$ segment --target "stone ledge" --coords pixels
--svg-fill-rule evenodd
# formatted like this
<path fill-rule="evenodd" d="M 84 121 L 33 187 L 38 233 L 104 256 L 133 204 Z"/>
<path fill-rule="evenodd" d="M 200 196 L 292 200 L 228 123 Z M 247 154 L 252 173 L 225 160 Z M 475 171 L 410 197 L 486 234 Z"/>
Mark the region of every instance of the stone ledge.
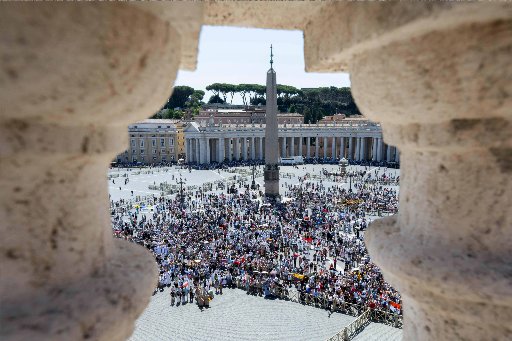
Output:
<path fill-rule="evenodd" d="M 99 270 L 87 278 L 79 279 L 73 284 L 63 282 L 62 287 L 44 288 L 44 292 L 35 291 L 30 295 L 3 300 L 1 313 L 2 327 L 0 333 L 0 339 L 7 341 L 46 340 L 50 341 L 65 340 L 124 340 L 133 332 L 133 321 L 144 309 L 149 301 L 157 280 L 157 268 L 153 257 L 141 246 L 121 240 L 114 240 L 114 247 L 104 268 Z"/>
<path fill-rule="evenodd" d="M 464 240 L 458 243 L 442 240 L 443 235 L 415 235 L 398 226 L 397 215 L 372 222 L 365 234 L 365 242 L 372 258 L 378 266 L 382 268 L 386 278 L 403 293 L 415 297 L 424 297 L 428 299 L 435 297 L 450 300 L 469 302 L 476 304 L 486 303 L 504 308 L 512 306 L 512 287 L 509 282 L 512 275 L 512 267 L 505 254 L 500 253 L 494 254 L 490 250 L 486 253 L 481 250 L 472 250 L 464 245 Z M 411 295 L 411 293 L 423 292 L 423 295 Z M 492 292 L 485 289 L 492 288 Z"/>

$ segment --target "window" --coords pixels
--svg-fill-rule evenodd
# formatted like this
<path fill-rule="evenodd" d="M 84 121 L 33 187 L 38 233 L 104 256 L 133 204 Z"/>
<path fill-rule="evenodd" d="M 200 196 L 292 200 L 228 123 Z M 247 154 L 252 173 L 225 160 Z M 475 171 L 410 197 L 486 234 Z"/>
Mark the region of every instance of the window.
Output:
<path fill-rule="evenodd" d="M 156 147 L 156 139 L 152 139 L 152 147 Z"/>
<path fill-rule="evenodd" d="M 171 155 L 173 152 L 174 154 L 174 149 L 172 147 L 170 150 Z"/>
<path fill-rule="evenodd" d="M 144 147 L 144 140 L 140 140 L 140 147 Z"/>
<path fill-rule="evenodd" d="M 157 154 L 157 150 L 155 149 L 153 149 L 152 152 L 152 154 Z"/>
<path fill-rule="evenodd" d="M 162 156 L 161 158 L 163 163 L 164 162 L 166 161 L 166 156 Z"/>
<path fill-rule="evenodd" d="M 161 128 L 161 126 L 158 126 L 158 128 Z"/>
<path fill-rule="evenodd" d="M 174 155 L 172 155 L 170 156 L 171 160 L 174 160 Z"/>
<path fill-rule="evenodd" d="M 140 152 L 140 154 L 144 154 L 145 150 L 144 152 L 144 149 L 141 149 Z"/>
<path fill-rule="evenodd" d="M 174 145 L 174 138 L 170 138 L 169 141 L 169 145 L 172 146 Z"/>
<path fill-rule="evenodd" d="M 153 158 L 153 161 L 156 161 L 157 159 L 157 157 L 155 155 Z"/>
<path fill-rule="evenodd" d="M 132 154 L 136 154 L 136 150 L 132 150 Z"/>
<path fill-rule="evenodd" d="M 132 162 L 137 162 L 137 157 L 135 156 L 132 157 Z"/>
<path fill-rule="evenodd" d="M 161 143 L 160 142 L 161 147 L 165 147 L 165 139 L 160 139 L 160 141 Z"/>
<path fill-rule="evenodd" d="M 136 146 L 136 143 L 135 139 L 131 139 L 131 146 L 134 147 Z"/>

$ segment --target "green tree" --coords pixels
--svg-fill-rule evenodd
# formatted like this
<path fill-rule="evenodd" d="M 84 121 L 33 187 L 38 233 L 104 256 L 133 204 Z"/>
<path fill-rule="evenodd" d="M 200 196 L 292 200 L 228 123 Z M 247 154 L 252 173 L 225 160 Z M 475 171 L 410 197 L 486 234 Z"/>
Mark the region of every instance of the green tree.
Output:
<path fill-rule="evenodd" d="M 244 105 L 248 105 L 249 103 L 249 99 L 247 98 L 250 94 L 251 90 L 251 84 L 240 84 L 238 85 L 237 86 L 237 91 L 240 95 L 242 99 Z"/>
<path fill-rule="evenodd" d="M 214 95 L 215 96 L 220 97 L 220 91 L 222 87 L 220 83 L 214 83 L 212 84 L 207 86 L 206 89 L 208 91 L 212 91 Z"/>
<path fill-rule="evenodd" d="M 233 84 L 223 84 L 224 86 L 224 90 L 225 92 L 230 94 L 231 97 L 230 104 L 232 104 L 234 95 L 236 94 L 238 90 L 238 86 Z"/>
<path fill-rule="evenodd" d="M 212 95 L 208 101 L 209 104 L 218 103 L 222 104 L 226 102 L 218 95 Z"/>
<path fill-rule="evenodd" d="M 177 107 L 181 108 L 185 107 L 185 104 L 189 98 L 194 92 L 195 91 L 192 87 L 186 86 L 175 86 L 172 93 L 165 106 L 163 107 L 170 109 L 179 108 Z"/>

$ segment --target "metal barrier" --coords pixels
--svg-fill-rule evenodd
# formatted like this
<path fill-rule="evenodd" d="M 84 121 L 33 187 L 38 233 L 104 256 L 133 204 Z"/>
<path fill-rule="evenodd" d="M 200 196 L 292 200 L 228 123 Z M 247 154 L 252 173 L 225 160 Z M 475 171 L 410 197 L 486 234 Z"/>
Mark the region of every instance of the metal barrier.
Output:
<path fill-rule="evenodd" d="M 371 313 L 371 319 L 373 322 L 382 323 L 391 326 L 395 328 L 399 328 L 401 329 L 403 324 L 403 320 L 402 315 L 400 315 L 396 313 L 386 311 L 378 310 L 372 310 Z"/>
<path fill-rule="evenodd" d="M 367 310 L 339 332 L 326 341 L 347 341 L 351 339 L 356 335 L 370 323 L 371 311 L 370 309 Z"/>
<path fill-rule="evenodd" d="M 375 309 L 370 309 L 361 305 L 344 302 L 335 303 L 336 301 L 331 302 L 324 296 L 315 296 L 311 294 L 301 293 L 294 288 L 276 286 L 270 289 L 270 293 L 277 298 L 306 305 L 312 306 L 329 310 L 333 313 L 338 312 L 347 315 L 356 316 L 358 320 L 363 315 L 367 316 L 366 320 L 373 322 L 382 323 L 397 328 L 402 328 L 403 322 L 403 316 L 396 313 Z M 258 286 L 243 284 L 240 279 L 236 279 L 235 282 L 236 287 L 252 294 L 262 294 L 262 287 Z M 331 339 L 334 340 L 346 340 L 344 339 Z"/>

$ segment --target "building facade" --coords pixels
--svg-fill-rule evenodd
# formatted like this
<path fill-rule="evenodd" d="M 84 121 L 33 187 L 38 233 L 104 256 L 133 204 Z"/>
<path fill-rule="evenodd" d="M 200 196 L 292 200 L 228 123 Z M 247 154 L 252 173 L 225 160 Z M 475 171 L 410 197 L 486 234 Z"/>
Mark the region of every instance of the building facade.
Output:
<path fill-rule="evenodd" d="M 187 122 L 181 121 L 175 123 L 176 131 L 176 141 L 175 145 L 176 151 L 176 160 L 183 159 L 187 158 L 186 157 L 185 144 L 185 139 L 184 130 L 187 125 Z"/>
<path fill-rule="evenodd" d="M 180 123 L 175 120 L 153 119 L 147 119 L 128 126 L 129 140 L 129 146 L 127 150 L 117 156 L 116 161 L 119 163 L 134 163 L 153 164 L 171 162 L 177 161 L 179 153 L 178 134 L 179 128 L 176 127 Z"/>
<path fill-rule="evenodd" d="M 231 107 L 210 108 L 201 111 L 192 119 L 199 124 L 209 122 L 210 118 L 213 118 L 215 124 L 264 124 L 265 122 L 266 106 L 249 106 L 247 107 L 233 106 Z M 278 124 L 298 124 L 303 123 L 304 119 L 302 115 L 297 113 L 277 113 Z"/>
<path fill-rule="evenodd" d="M 277 146 L 280 157 L 302 156 L 308 158 L 338 159 L 344 157 L 349 160 L 360 161 L 376 161 L 399 162 L 399 154 L 396 148 L 385 143 L 382 138 L 382 130 L 380 124 L 360 119 L 353 120 L 347 119 L 339 123 L 327 124 L 278 124 L 278 130 L 279 142 Z M 256 124 L 230 125 L 216 124 L 211 120 L 206 124 L 189 123 L 185 130 L 185 134 L 187 162 L 201 164 L 237 160 L 263 160 L 265 153 L 265 124 Z"/>

